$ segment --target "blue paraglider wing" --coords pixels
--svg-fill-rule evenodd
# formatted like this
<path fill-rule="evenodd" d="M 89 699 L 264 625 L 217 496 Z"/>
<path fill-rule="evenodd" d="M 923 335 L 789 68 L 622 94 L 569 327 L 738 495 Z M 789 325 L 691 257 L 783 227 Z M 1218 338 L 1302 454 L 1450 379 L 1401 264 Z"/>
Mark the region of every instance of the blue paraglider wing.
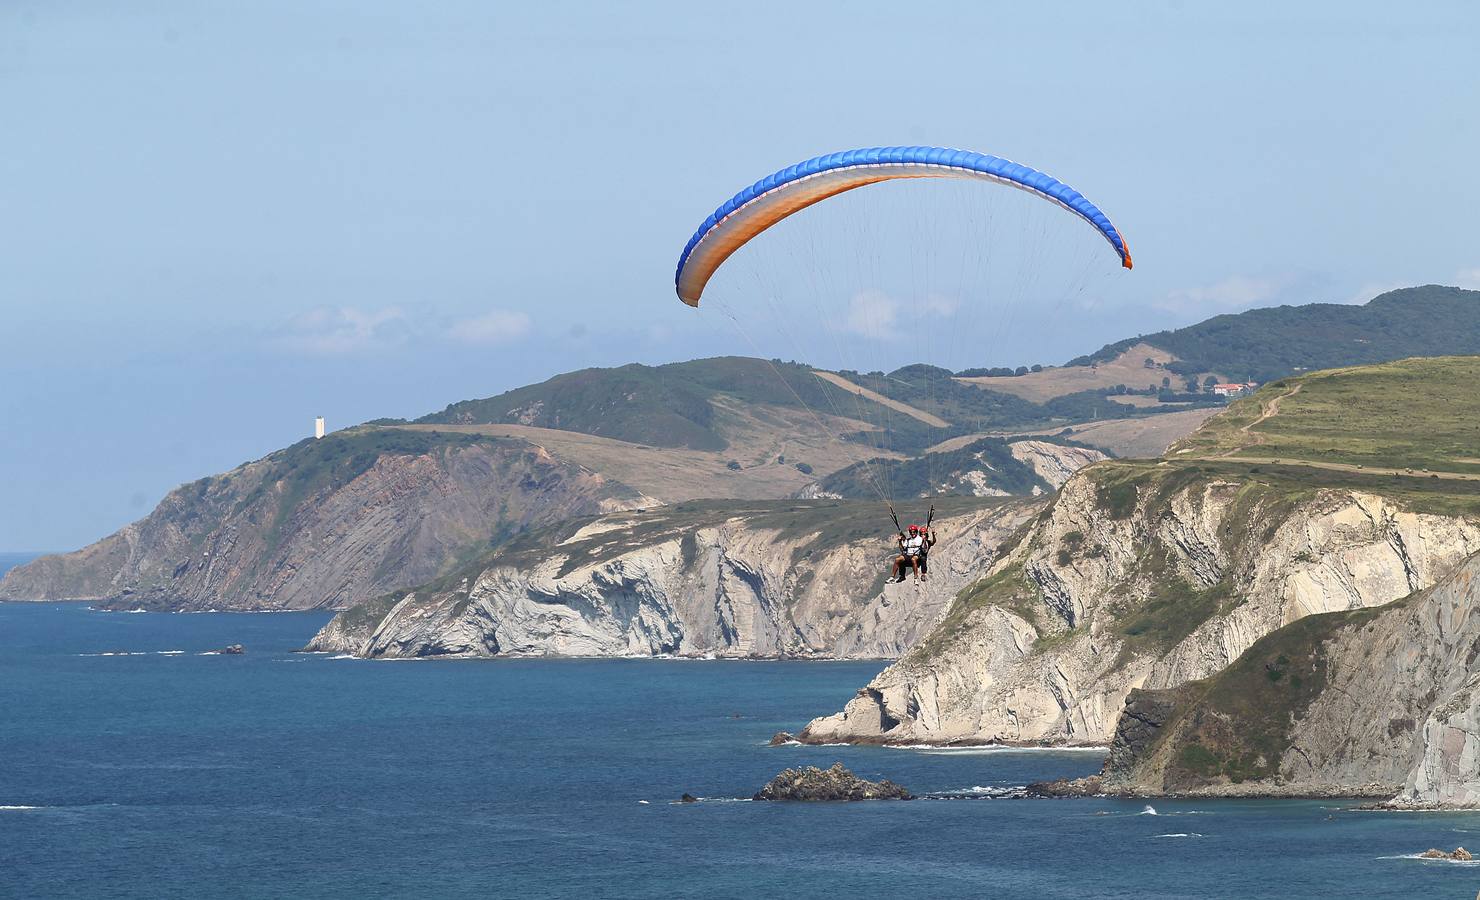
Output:
<path fill-rule="evenodd" d="M 742 190 L 705 219 L 683 249 L 675 275 L 677 293 L 685 303 L 696 307 L 706 284 L 724 261 L 753 237 L 797 211 L 848 190 L 883 181 L 912 178 L 960 178 L 992 181 L 1020 189 L 1054 202 L 1089 223 L 1108 241 L 1127 270 L 1133 265 L 1125 240 L 1109 218 L 1078 191 L 1040 171 L 1001 158 L 971 151 L 921 146 L 858 149 L 816 157 L 779 171 Z"/>

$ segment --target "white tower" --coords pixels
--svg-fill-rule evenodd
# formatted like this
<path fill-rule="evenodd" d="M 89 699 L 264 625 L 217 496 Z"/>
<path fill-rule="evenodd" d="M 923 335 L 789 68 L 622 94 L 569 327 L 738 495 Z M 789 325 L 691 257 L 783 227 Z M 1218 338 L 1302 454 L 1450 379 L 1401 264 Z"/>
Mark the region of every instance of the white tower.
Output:
<path fill-rule="evenodd" d="M 325 434 L 325 418 L 319 415 L 315 420 L 314 429 L 315 433 L 314 435 L 316 439 L 322 439 Z"/>

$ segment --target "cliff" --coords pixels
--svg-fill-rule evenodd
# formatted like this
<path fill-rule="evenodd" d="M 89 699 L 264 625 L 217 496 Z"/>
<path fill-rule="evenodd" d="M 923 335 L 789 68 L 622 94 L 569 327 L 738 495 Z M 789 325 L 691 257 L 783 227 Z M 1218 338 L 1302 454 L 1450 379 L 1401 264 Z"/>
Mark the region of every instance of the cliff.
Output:
<path fill-rule="evenodd" d="M 1120 717 L 1127 698 L 1135 689 L 1167 690 L 1215 676 L 1266 635 L 1321 613 L 1354 613 L 1379 607 L 1432 586 L 1480 548 L 1480 398 L 1471 387 L 1480 375 L 1480 356 L 1418 359 L 1314 373 L 1275 382 L 1211 419 L 1157 460 L 1100 463 L 1072 476 L 1053 503 L 983 577 L 957 597 L 940 625 L 906 656 L 871 681 L 841 712 L 812 721 L 799 737 L 804 741 L 1105 743 L 1115 734 L 1117 719 L 1133 733 L 1152 726 L 1177 698 L 1149 697 Z"/>
<path fill-rule="evenodd" d="M 1197 463 L 1116 462 L 1096 465 L 1072 477 L 1054 503 L 981 579 L 959 595 L 941 624 L 906 656 L 875 678 L 841 712 L 812 721 L 800 737 L 809 742 L 946 743 L 1014 742 L 1100 744 L 1110 741 L 1127 695 L 1136 688 L 1170 688 L 1220 672 L 1264 635 L 1312 614 L 1379 607 L 1433 584 L 1480 547 L 1480 506 L 1452 503 L 1448 494 L 1425 495 L 1425 479 L 1388 479 L 1269 466 L 1262 471 L 1226 461 Z"/>
<path fill-rule="evenodd" d="M 958 591 L 994 561 L 1003 543 L 1042 508 L 1044 500 L 947 498 L 937 501 L 940 541 L 932 553 L 930 578 L 924 583 L 883 584 L 892 557 L 890 520 L 879 502 L 795 501 L 776 503 L 691 503 L 570 523 L 521 538 L 488 558 L 428 586 L 367 601 L 341 613 L 314 638 L 308 649 L 375 657 L 571 655 L 575 656 L 896 657 L 936 624 Z"/>
<path fill-rule="evenodd" d="M 1235 664 L 1215 676 L 1170 690 L 1133 692 L 1103 775 L 1106 790 L 1143 795 L 1302 795 L 1382 797 L 1398 808 L 1480 807 L 1480 697 L 1480 556 L 1474 556 L 1434 586 L 1381 609 L 1319 615 L 1282 628 L 1255 643 Z"/>
<path fill-rule="evenodd" d="M 511 534 L 572 516 L 649 505 L 654 502 L 625 485 L 551 456 L 542 448 L 519 439 L 364 428 L 334 433 L 319 441 L 305 441 L 220 476 L 203 479 L 172 491 L 149 516 L 80 551 L 42 558 L 8 571 L 0 582 L 0 600 L 89 599 L 111 609 L 293 609 L 346 606 L 351 599 L 429 580 Z"/>

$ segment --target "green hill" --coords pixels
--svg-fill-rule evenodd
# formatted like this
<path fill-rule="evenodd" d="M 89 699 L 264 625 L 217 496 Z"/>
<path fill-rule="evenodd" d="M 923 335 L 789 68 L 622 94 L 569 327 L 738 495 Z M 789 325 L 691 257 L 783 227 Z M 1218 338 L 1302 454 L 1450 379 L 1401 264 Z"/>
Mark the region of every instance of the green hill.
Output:
<path fill-rule="evenodd" d="M 562 375 L 493 397 L 453 403 L 440 412 L 416 420 L 417 424 L 462 425 L 517 424 L 584 433 L 658 447 L 719 451 L 730 445 L 716 411 L 716 400 L 798 409 L 865 422 L 873 430 L 842 435 L 846 439 L 895 452 L 916 453 L 948 437 L 984 430 L 1051 427 L 1092 420 L 1105 406 L 1099 394 L 1084 392 L 1037 403 L 1009 394 L 956 382 L 948 369 L 916 364 L 887 373 L 839 373 L 870 391 L 947 421 L 950 428 L 934 427 L 897 410 L 847 392 L 815 376 L 813 368 L 797 363 L 739 357 L 718 357 L 652 367 L 636 364 L 608 369 L 588 369 Z M 1125 416 L 1152 415 L 1165 410 L 1153 408 L 1121 412 Z"/>
<path fill-rule="evenodd" d="M 1221 315 L 1188 327 L 1124 340 L 1107 346 L 1093 354 L 1072 360 L 1068 365 L 1087 365 L 1112 359 L 1140 341 L 1172 353 L 1180 359 L 1166 368 L 1181 374 L 1217 372 L 1237 380 L 1269 381 L 1298 371 L 1380 363 L 1415 356 L 1480 354 L 1480 292 L 1436 285 L 1389 291 L 1360 306 L 1324 303 L 1256 309 L 1237 314 Z"/>
<path fill-rule="evenodd" d="M 1172 448 L 1170 456 L 1303 462 L 1324 466 L 1374 470 L 1399 469 L 1411 473 L 1480 478 L 1480 394 L 1474 387 L 1480 380 L 1480 355 L 1405 359 L 1373 366 L 1341 368 L 1282 379 L 1239 401 Z"/>

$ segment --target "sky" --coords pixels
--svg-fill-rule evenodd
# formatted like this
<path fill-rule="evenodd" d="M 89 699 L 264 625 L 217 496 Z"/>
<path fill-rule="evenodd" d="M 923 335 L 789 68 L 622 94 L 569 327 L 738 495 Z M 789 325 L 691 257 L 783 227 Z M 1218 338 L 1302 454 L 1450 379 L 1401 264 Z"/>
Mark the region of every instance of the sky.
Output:
<path fill-rule="evenodd" d="M 1104 207 L 1131 241 L 1135 273 L 1096 282 L 1093 304 L 1022 317 L 1017 339 L 983 351 L 975 366 L 1062 361 L 1123 337 L 1195 322 L 1214 314 L 1279 303 L 1361 302 L 1391 287 L 1437 282 L 1479 288 L 1480 12 L 1474 3 L 1182 3 L 930 4 L 930 15 L 904 14 L 899 3 L 624 4 L 258 0 L 249 4 L 186 0 L 4 2 L 0 18 L 0 550 L 72 550 L 144 515 L 171 487 L 258 457 L 309 434 L 316 414 L 335 428 L 382 416 L 415 416 L 582 367 L 751 352 L 734 333 L 676 303 L 671 282 L 678 251 L 707 212 L 754 179 L 813 154 L 876 144 L 957 145 L 1030 163 L 1079 187 Z M 857 354 L 873 369 L 908 363 L 917 347 L 861 326 Z M 847 299 L 854 314 L 896 302 L 868 290 Z M 754 349 L 789 356 L 765 328 Z"/>

